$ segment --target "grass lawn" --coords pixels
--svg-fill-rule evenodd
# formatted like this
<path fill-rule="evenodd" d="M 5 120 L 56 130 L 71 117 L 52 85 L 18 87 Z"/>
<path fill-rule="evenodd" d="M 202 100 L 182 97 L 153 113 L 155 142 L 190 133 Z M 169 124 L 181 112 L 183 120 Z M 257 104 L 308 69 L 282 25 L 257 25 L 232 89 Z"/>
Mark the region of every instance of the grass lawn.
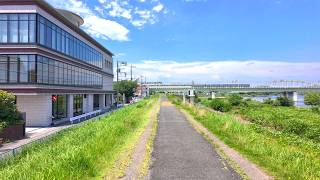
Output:
<path fill-rule="evenodd" d="M 277 131 L 272 128 L 265 127 L 258 123 L 244 124 L 234 118 L 233 114 L 218 114 L 202 110 L 193 106 L 184 105 L 179 102 L 182 102 L 173 97 L 169 98 L 179 107 L 184 109 L 190 113 L 193 117 L 210 131 L 231 147 L 239 152 L 255 163 L 277 179 L 320 179 L 320 144 L 312 140 L 295 135 L 290 134 L 283 131 Z"/>
<path fill-rule="evenodd" d="M 115 163 L 127 145 L 133 142 L 138 135 L 144 128 L 150 120 L 149 114 L 153 105 L 157 102 L 158 98 L 154 97 L 140 102 L 138 104 L 126 107 L 110 115 L 99 121 L 86 122 L 78 126 L 61 132 L 56 136 L 42 143 L 37 143 L 27 148 L 19 155 L 6 161 L 0 162 L 0 179 L 81 179 L 102 178 L 105 174 Z"/>

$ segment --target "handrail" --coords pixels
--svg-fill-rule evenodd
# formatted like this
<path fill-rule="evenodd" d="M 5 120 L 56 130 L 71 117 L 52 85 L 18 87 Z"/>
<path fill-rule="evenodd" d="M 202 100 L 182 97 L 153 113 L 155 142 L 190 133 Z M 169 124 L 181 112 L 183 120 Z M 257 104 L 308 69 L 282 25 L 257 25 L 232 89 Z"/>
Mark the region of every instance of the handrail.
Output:
<path fill-rule="evenodd" d="M 92 112 L 91 112 L 77 116 L 73 117 L 71 117 L 69 121 L 70 121 L 71 125 L 72 124 L 76 121 L 78 120 L 79 123 L 83 117 L 84 118 L 86 119 L 89 115 L 91 117 L 92 115 L 96 116 L 98 114 L 102 112 L 102 110 L 97 110 Z"/>

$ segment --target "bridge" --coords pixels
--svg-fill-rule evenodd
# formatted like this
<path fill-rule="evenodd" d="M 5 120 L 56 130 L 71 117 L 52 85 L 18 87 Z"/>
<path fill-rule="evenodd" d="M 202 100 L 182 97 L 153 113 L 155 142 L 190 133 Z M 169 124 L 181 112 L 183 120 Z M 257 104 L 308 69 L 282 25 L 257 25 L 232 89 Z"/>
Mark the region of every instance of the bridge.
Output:
<path fill-rule="evenodd" d="M 295 101 L 297 101 L 297 94 L 300 93 L 310 92 L 311 91 L 320 92 L 320 86 L 316 85 L 306 86 L 277 86 L 252 86 L 249 84 L 214 84 L 192 85 L 175 85 L 155 84 L 147 85 L 149 92 L 162 92 L 169 93 L 182 94 L 190 96 L 194 96 L 195 93 L 211 93 L 212 98 L 215 98 L 215 93 L 239 93 L 260 92 L 281 93 L 286 96 L 293 99 Z"/>

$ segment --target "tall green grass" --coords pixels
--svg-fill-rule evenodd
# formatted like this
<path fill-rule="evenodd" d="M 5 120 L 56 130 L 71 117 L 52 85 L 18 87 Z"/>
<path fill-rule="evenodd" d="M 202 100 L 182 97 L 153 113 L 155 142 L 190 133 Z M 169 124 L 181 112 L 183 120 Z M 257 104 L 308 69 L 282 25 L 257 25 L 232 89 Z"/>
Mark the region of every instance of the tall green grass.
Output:
<path fill-rule="evenodd" d="M 24 150 L 21 154 L 16 157 L 0 163 L 0 179 L 77 179 L 100 178 L 103 176 L 107 169 L 112 167 L 126 145 L 132 141 L 132 137 L 138 132 L 144 128 L 150 119 L 148 113 L 151 109 L 151 106 L 155 103 L 157 98 L 153 98 L 148 100 L 144 100 L 136 105 L 129 106 L 122 109 L 101 120 L 84 123 L 76 127 L 66 130 L 49 140 L 42 143 L 33 144 L 32 146 Z"/>
<path fill-rule="evenodd" d="M 299 136 L 302 138 L 306 138 L 314 141 L 320 143 L 320 114 L 313 111 L 309 109 L 293 107 L 274 106 L 257 102 L 251 101 L 244 101 L 238 106 L 232 106 L 232 111 L 227 113 L 233 114 L 235 113 L 240 115 L 251 122 L 266 127 L 285 133 Z M 226 112 L 219 108 L 221 106 L 221 108 L 227 107 L 222 105 L 227 104 L 222 102 L 228 102 L 228 99 L 218 100 L 214 100 L 204 99 L 200 102 L 206 106 L 214 109 L 219 111 Z M 217 109 L 216 104 L 220 105 Z M 221 104 L 217 103 L 221 101 Z"/>
<path fill-rule="evenodd" d="M 320 143 L 320 114 L 316 113 L 309 109 L 300 108 L 292 107 L 285 107 L 266 105 L 258 103 L 250 102 L 247 107 L 241 107 L 235 111 L 243 116 L 243 117 L 252 122 L 266 127 L 270 127 L 276 130 L 296 135 L 313 140 Z"/>
<path fill-rule="evenodd" d="M 288 134 L 280 131 L 275 131 L 269 128 L 266 128 L 258 124 L 243 124 L 235 119 L 232 114 L 218 114 L 210 112 L 200 113 L 199 109 L 193 106 L 187 106 L 182 104 L 173 97 L 169 97 L 178 106 L 186 110 L 198 121 L 210 131 L 231 147 L 235 149 L 260 166 L 277 179 L 320 179 L 320 144 L 313 141 L 301 138 L 298 136 L 288 136 Z"/>

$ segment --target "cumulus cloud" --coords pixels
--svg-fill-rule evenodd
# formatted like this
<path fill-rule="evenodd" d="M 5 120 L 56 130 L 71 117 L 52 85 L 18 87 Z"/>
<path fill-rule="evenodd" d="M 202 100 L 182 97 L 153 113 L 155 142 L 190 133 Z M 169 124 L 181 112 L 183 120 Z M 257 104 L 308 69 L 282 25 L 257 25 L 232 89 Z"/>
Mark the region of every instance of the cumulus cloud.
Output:
<path fill-rule="evenodd" d="M 152 10 L 158 12 L 162 11 L 164 7 L 163 4 L 159 3 L 158 5 L 154 6 Z"/>
<path fill-rule="evenodd" d="M 161 0 L 150 0 L 152 1 L 141 0 L 135 1 L 137 0 L 99 0 L 100 3 L 100 7 L 104 10 L 101 13 L 101 9 L 97 9 L 97 10 L 100 14 L 102 13 L 114 18 L 118 18 L 126 20 L 132 25 L 138 28 L 141 28 L 148 24 L 153 24 L 157 22 L 158 21 L 158 17 L 161 13 L 166 14 L 168 11 L 160 1 Z"/>
<path fill-rule="evenodd" d="M 69 10 L 79 15 L 83 18 L 85 22 L 83 26 L 83 29 L 90 34 L 98 38 L 115 40 L 118 41 L 128 41 L 129 39 L 128 37 L 129 31 L 126 27 L 122 25 L 115 21 L 109 20 L 103 17 L 99 16 L 84 3 L 82 1 L 78 0 L 63 0 L 65 1 L 57 0 L 46 0 L 56 8 L 61 8 Z M 101 15 L 103 15 L 103 10 L 100 6 L 95 6 L 94 10 L 100 12 Z M 105 3 L 108 1 L 106 0 L 99 0 L 100 3 Z M 125 16 L 125 14 L 122 15 Z"/>
<path fill-rule="evenodd" d="M 222 61 L 206 62 L 198 61 L 182 63 L 183 62 L 169 61 L 144 61 L 134 64 L 137 67 L 134 74 L 147 76 L 148 81 L 160 81 L 168 83 L 189 83 L 194 80 L 197 83 L 226 83 L 235 81 L 245 83 L 251 83 L 266 82 L 283 79 L 288 80 L 305 80 L 316 81 L 320 74 L 320 62 L 298 62 L 270 61 L 261 61 L 252 60 L 248 61 Z"/>

